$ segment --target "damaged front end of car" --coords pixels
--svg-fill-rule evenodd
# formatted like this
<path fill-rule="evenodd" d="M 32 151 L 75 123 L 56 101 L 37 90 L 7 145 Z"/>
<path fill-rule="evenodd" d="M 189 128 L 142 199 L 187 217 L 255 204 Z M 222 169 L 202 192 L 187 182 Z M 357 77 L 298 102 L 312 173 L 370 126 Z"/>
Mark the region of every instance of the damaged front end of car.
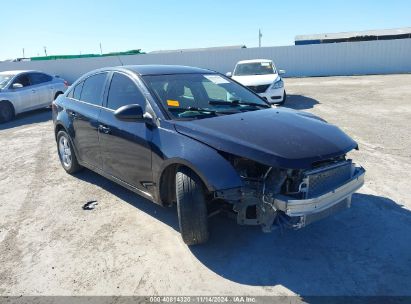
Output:
<path fill-rule="evenodd" d="M 316 162 L 308 169 L 286 169 L 267 166 L 248 159 L 228 154 L 223 155 L 233 166 L 241 177 L 244 185 L 240 188 L 218 191 L 214 192 L 215 199 L 227 201 L 232 207 L 231 211 L 235 213 L 238 224 L 243 225 L 261 225 L 263 232 L 271 232 L 275 227 L 299 229 L 311 223 L 331 215 L 339 211 L 350 207 L 352 194 L 360 188 L 364 183 L 365 170 L 353 163 L 351 159 L 346 159 L 345 155 L 324 161 Z"/>

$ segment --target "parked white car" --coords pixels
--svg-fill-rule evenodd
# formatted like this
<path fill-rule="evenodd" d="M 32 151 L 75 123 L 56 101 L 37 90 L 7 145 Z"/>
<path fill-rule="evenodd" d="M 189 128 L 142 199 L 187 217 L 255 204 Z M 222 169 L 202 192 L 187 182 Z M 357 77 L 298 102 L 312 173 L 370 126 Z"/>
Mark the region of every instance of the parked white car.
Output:
<path fill-rule="evenodd" d="M 272 104 L 278 104 L 282 105 L 286 100 L 286 92 L 284 87 L 284 83 L 280 75 L 284 74 L 285 70 L 277 70 L 272 60 L 264 59 L 256 59 L 252 60 L 239 61 L 236 65 L 233 73 L 229 72 L 226 75 L 243 85 L 249 88 Z"/>
<path fill-rule="evenodd" d="M 9 121 L 13 119 L 15 115 L 28 111 L 45 107 L 50 106 L 57 96 L 64 93 L 68 87 L 67 81 L 57 76 L 52 76 L 42 72 L 36 71 L 6 71 L 4 72 L 0 72 L 0 123 Z"/>

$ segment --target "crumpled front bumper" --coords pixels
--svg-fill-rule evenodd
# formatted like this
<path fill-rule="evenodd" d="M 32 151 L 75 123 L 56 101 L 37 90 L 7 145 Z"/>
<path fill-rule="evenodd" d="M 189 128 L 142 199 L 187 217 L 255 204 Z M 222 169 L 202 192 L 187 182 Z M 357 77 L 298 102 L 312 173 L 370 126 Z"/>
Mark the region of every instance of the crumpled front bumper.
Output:
<path fill-rule="evenodd" d="M 299 221 L 293 224 L 293 228 L 301 228 L 313 222 L 329 216 L 343 209 L 350 207 L 352 194 L 358 190 L 364 183 L 365 170 L 361 167 L 355 167 L 354 173 L 350 180 L 338 187 L 328 192 L 316 197 L 305 199 L 295 199 L 291 197 L 280 195 L 276 196 L 273 204 L 276 209 L 284 212 L 284 214 L 292 218 L 299 218 Z"/>

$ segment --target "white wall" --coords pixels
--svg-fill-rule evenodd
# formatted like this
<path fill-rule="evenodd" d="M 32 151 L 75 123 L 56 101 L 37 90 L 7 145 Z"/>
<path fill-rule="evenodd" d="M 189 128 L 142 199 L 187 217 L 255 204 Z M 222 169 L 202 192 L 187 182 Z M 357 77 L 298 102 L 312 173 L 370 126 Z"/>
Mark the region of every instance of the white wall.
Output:
<path fill-rule="evenodd" d="M 317 76 L 377 74 L 404 73 L 411 73 L 411 39 L 401 39 L 399 40 L 375 41 L 293 46 L 271 47 L 206 51 L 196 51 L 156 54 L 135 55 L 129 56 L 74 59 L 45 61 L 19 62 L 14 63 L 6 62 L 0 62 L 0 71 L 20 69 L 34 69 L 59 75 L 71 82 L 86 72 L 101 67 L 121 65 L 120 60 L 125 64 L 180 64 L 207 68 L 224 73 L 232 70 L 238 60 L 261 58 L 273 59 L 279 69 L 285 69 L 288 77 Z"/>

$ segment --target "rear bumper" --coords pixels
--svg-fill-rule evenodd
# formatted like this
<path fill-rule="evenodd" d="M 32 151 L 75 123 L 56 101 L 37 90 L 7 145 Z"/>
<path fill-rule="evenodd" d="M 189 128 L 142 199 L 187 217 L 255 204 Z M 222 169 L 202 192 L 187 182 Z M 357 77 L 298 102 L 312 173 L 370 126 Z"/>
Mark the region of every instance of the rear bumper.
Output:
<path fill-rule="evenodd" d="M 312 222 L 326 217 L 342 209 L 350 207 L 352 194 L 358 190 L 364 183 L 365 170 L 361 167 L 356 167 L 353 175 L 351 179 L 343 185 L 317 197 L 306 199 L 296 199 L 285 196 L 277 196 L 274 201 L 274 205 L 276 209 L 284 212 L 288 216 L 294 218 L 299 217 L 300 221 L 294 225 L 294 228 L 301 228 Z"/>

